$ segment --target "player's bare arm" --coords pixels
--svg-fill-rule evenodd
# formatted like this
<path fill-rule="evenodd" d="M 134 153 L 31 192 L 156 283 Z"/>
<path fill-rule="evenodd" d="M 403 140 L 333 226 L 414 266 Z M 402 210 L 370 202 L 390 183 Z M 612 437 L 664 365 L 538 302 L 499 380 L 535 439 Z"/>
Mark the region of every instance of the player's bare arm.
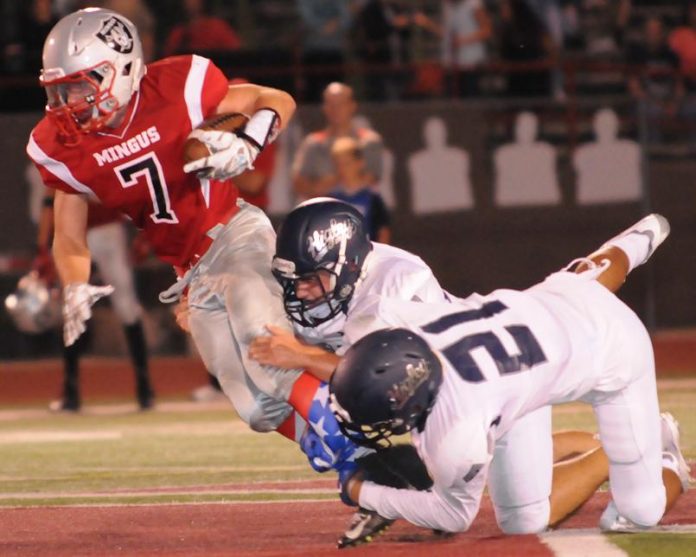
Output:
<path fill-rule="evenodd" d="M 297 339 L 294 334 L 274 325 L 266 325 L 270 335 L 257 337 L 251 344 L 249 350 L 249 357 L 265 365 L 271 365 L 286 369 L 304 369 L 322 381 L 328 381 L 340 358 L 336 355 L 319 347 L 306 344 Z"/>
<path fill-rule="evenodd" d="M 72 345 L 86 329 L 86 322 L 91 316 L 91 306 L 99 299 L 114 292 L 112 286 L 93 286 L 88 284 L 91 259 L 86 239 L 88 204 L 86 200 L 80 196 L 57 191 L 54 205 L 54 221 L 55 229 L 53 247 L 54 260 L 64 289 L 63 319 L 64 323 L 64 342 L 66 346 Z"/>
<path fill-rule="evenodd" d="M 86 239 L 88 206 L 88 202 L 82 196 L 56 191 L 54 206 L 54 224 L 55 228 L 53 244 L 53 253 L 57 270 L 63 285 L 74 283 L 85 283 L 89 280 L 90 270 L 90 254 Z"/>
<path fill-rule="evenodd" d="M 226 96 L 217 107 L 216 113 L 220 114 L 237 112 L 252 115 L 261 109 L 270 109 L 278 113 L 280 129 L 285 128 L 295 112 L 296 104 L 291 95 L 281 90 L 252 84 L 239 84 L 230 86 Z"/>
<path fill-rule="evenodd" d="M 237 187 L 242 194 L 255 195 L 261 192 L 267 181 L 267 177 L 264 173 L 251 169 L 235 177 L 234 182 Z"/>

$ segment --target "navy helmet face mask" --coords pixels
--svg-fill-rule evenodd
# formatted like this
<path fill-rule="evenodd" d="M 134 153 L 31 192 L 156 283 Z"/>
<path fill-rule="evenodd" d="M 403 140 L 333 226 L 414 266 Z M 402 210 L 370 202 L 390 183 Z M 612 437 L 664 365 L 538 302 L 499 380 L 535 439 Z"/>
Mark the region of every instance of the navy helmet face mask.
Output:
<path fill-rule="evenodd" d="M 302 204 L 289 213 L 278 234 L 272 269 L 275 277 L 283 288 L 283 297 L 286 314 L 296 323 L 304 327 L 315 327 L 345 312 L 358 282 L 362 278 L 364 262 L 372 247 L 362 215 L 349 204 L 330 198 L 316 198 Z M 314 283 L 320 287 L 314 290 L 322 294 L 311 299 L 298 297 L 298 286 L 301 281 Z M 320 280 L 323 274 L 325 281 Z"/>
<path fill-rule="evenodd" d="M 408 329 L 383 329 L 366 335 L 347 351 L 331 378 L 330 387 L 330 405 L 344 434 L 358 444 L 378 448 L 390 445 L 392 436 L 405 434 L 415 428 L 422 431 L 427 417 L 433 406 L 442 380 L 442 367 L 439 359 L 422 338 Z"/>
<path fill-rule="evenodd" d="M 285 311 L 292 321 L 303 327 L 314 327 L 332 319 L 345 310 L 350 297 L 342 300 L 335 295 L 335 289 L 325 289 L 320 274 L 323 270 L 329 277 L 329 284 L 335 284 L 337 276 L 334 271 L 327 269 L 322 269 L 301 275 L 291 277 L 278 271 L 277 267 L 287 262 L 274 257 L 273 268 L 273 273 L 276 279 L 281 285 L 283 289 L 283 298 Z M 298 282 L 313 283 L 323 293 L 318 297 L 312 300 L 299 298 L 297 294 Z"/>

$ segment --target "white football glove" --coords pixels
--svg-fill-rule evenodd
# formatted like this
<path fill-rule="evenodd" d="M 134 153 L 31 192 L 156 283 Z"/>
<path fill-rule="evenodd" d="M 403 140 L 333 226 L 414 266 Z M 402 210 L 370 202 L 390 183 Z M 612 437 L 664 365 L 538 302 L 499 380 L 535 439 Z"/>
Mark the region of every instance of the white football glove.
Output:
<path fill-rule="evenodd" d="M 64 343 L 66 347 L 72 345 L 86 329 L 85 323 L 92 316 L 91 306 L 102 297 L 110 295 L 114 290 L 113 286 L 95 286 L 84 283 L 70 283 L 64 289 L 63 313 L 64 327 Z"/>
<path fill-rule="evenodd" d="M 196 172 L 198 177 L 220 180 L 225 180 L 236 176 L 249 169 L 253 169 L 253 163 L 260 151 L 257 146 L 233 133 L 224 131 L 194 129 L 187 137 L 197 139 L 207 145 L 212 154 L 206 157 L 185 164 L 183 168 L 185 173 Z"/>

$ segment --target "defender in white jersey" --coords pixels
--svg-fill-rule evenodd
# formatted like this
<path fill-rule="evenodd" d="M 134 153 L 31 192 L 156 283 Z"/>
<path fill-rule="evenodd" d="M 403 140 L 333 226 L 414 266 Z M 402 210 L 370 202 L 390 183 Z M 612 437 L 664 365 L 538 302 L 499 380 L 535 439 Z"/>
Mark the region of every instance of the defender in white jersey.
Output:
<path fill-rule="evenodd" d="M 271 326 L 271 336 L 257 338 L 250 347 L 250 356 L 262 363 L 290 369 L 301 366 L 323 380 L 329 379 L 343 352 L 364 334 L 359 324 L 372 315 L 363 313 L 364 300 L 387 298 L 402 301 L 447 303 L 453 298 L 443 290 L 429 267 L 418 257 L 403 250 L 368 240 L 360 231 L 365 228 L 360 214 L 348 204 L 329 198 L 317 198 L 301 204 L 289 213 L 278 234 L 274 273 L 283 287 L 286 312 L 293 321 L 297 337 Z M 564 517 L 586 500 L 608 476 L 608 466 L 597 441 L 588 432 L 562 432 L 552 437 L 550 408 L 543 408 L 518 421 L 497 447 L 496 463 L 490 474 L 490 488 L 501 526 L 508 533 L 535 532 Z M 378 517 L 360 513 L 339 546 L 357 544 L 384 526 Z M 328 468 L 331 455 L 306 450 L 311 461 Z M 552 487 L 550 471 L 554 463 L 569 454 L 582 456 L 554 467 Z M 324 444 L 317 442 L 312 445 L 321 450 Z"/>
<path fill-rule="evenodd" d="M 291 369 L 298 364 L 323 381 L 327 381 L 342 353 L 355 339 L 345 337 L 344 330 L 353 315 L 352 308 L 365 296 L 373 295 L 394 297 L 406 301 L 424 301 L 447 304 L 451 296 L 444 291 L 430 269 L 421 258 L 397 248 L 380 243 L 370 242 L 362 215 L 352 205 L 330 198 L 315 198 L 301 204 L 288 214 L 278 233 L 273 268 L 274 274 L 283 287 L 283 296 L 286 312 L 293 322 L 295 335 L 277 327 L 269 326 L 270 336 L 259 337 L 251 344 L 249 355 L 261 363 Z M 366 541 L 393 522 L 370 513 L 357 513 L 346 533 L 339 541 L 340 548 Z M 316 470 L 324 471 L 334 466 L 336 456 L 318 439 L 311 449 L 306 442 L 302 446 Z M 318 290 L 318 296 L 308 295 L 313 288 Z M 323 410 L 331 415 L 327 404 Z"/>
<path fill-rule="evenodd" d="M 598 420 L 600 439 L 609 461 L 612 501 L 602 517 L 602 527 L 611 530 L 652 527 L 688 486 L 688 468 L 678 447 L 678 431 L 673 420 L 665 419 L 667 427 L 662 439 L 654 372 L 654 361 L 649 336 L 637 316 L 612 293 L 633 267 L 644 262 L 670 231 L 666 219 L 652 214 L 609 242 L 602 250 L 576 265 L 578 273 L 563 270 L 524 292 L 504 290 L 450 304 L 417 304 L 375 297 L 362 300 L 362 322 L 352 322 L 363 334 L 373 330 L 348 350 L 331 379 L 331 405 L 344 429 L 356 442 L 372 445 L 392 435 L 411 431 L 413 442 L 433 477 L 434 487 L 428 492 L 398 490 L 353 478 L 346 483 L 346 494 L 355 502 L 388 518 L 405 518 L 418 525 L 452 532 L 467 530 L 476 514 L 497 446 L 519 419 L 544 406 L 577 400 L 591 403 Z"/>

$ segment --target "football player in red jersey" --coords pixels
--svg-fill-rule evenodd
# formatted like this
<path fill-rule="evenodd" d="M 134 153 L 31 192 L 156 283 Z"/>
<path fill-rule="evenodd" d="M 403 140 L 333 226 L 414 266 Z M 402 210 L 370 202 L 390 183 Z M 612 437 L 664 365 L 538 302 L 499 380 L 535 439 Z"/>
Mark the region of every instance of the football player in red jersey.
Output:
<path fill-rule="evenodd" d="M 69 346 L 83 333 L 93 303 L 112 289 L 89 285 L 90 255 L 85 239 L 88 196 L 99 200 L 104 206 L 124 212 L 144 234 L 156 255 L 176 268 L 180 279 L 159 297 L 164 302 L 175 302 L 185 293 L 188 299 L 188 324 L 198 349 L 209 371 L 216 376 L 241 418 L 257 431 L 278 431 L 299 443 L 307 423 L 320 428 L 332 417 L 326 401 L 328 388 L 301 370 L 286 371 L 248 359 L 248 343 L 265 332 L 267 322 L 291 330 L 284 313 L 281 290 L 270 271 L 276 235 L 264 212 L 238 199 L 238 191 L 229 179 L 253 167 L 254 159 L 294 115 L 295 101 L 283 91 L 251 84 L 232 85 L 211 61 L 196 55 L 167 58 L 145 66 L 136 29 L 125 17 L 108 10 L 89 8 L 66 16 L 55 25 L 45 41 L 41 82 L 49 97 L 45 116 L 32 132 L 26 149 L 49 187 L 56 189 L 53 255 L 64 290 L 64 340 Z M 183 144 L 194 128 L 212 115 L 233 112 L 251 115 L 243 130 L 236 132 L 195 130 L 194 136 L 207 144 L 212 155 L 182 166 Z M 345 462 L 351 467 L 354 448 L 337 433 L 332 453 L 339 462 L 332 463 L 337 469 Z M 325 408 L 325 416 L 307 420 L 311 404 Z"/>

